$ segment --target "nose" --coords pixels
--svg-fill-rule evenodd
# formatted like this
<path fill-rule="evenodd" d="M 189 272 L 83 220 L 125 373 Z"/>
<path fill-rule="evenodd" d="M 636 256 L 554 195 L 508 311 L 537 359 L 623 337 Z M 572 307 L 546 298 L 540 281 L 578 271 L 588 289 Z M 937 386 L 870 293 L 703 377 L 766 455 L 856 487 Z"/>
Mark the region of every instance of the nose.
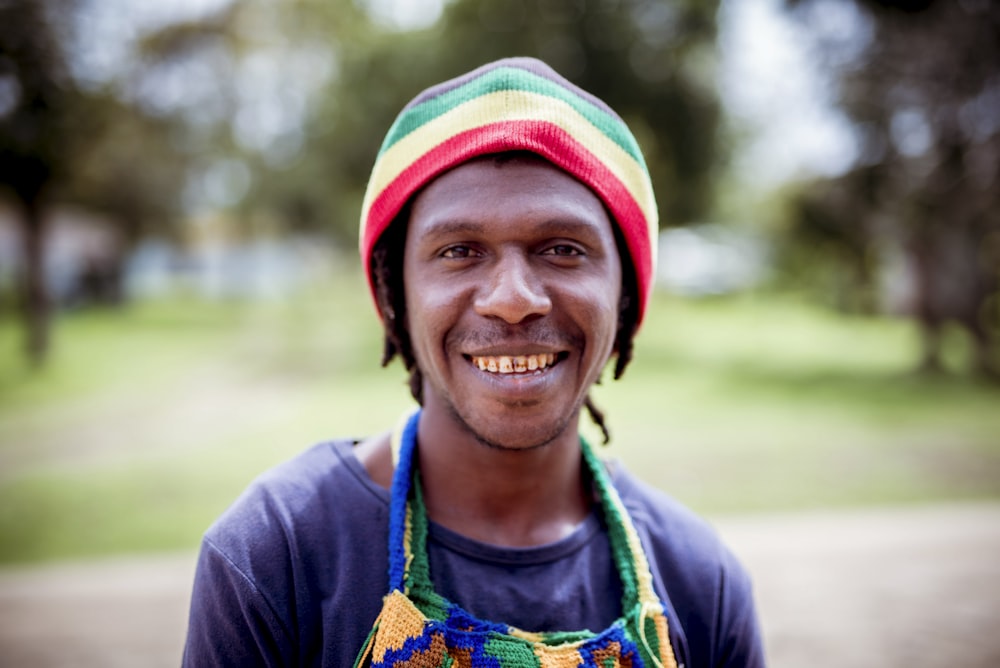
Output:
<path fill-rule="evenodd" d="M 518 255 L 505 257 L 495 265 L 486 285 L 479 290 L 474 302 L 474 310 L 481 316 L 499 318 L 510 324 L 516 324 L 532 317 L 548 314 L 552 306 L 550 298 L 533 272 L 527 258 Z"/>

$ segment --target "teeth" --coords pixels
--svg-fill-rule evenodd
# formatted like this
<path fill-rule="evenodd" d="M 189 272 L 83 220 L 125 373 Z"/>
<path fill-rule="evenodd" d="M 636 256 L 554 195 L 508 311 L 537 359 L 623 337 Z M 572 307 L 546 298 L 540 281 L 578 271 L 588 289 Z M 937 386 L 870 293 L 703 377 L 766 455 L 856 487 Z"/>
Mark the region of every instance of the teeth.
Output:
<path fill-rule="evenodd" d="M 522 373 L 541 370 L 554 364 L 556 355 L 552 353 L 534 355 L 518 356 L 479 356 L 471 358 L 473 364 L 483 371 L 503 374 Z"/>

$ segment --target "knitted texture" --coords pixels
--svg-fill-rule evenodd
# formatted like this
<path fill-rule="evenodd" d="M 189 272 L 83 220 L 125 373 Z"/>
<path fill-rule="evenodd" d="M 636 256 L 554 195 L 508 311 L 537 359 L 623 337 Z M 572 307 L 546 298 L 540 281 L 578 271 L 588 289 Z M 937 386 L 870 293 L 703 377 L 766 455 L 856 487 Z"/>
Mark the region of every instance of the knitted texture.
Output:
<path fill-rule="evenodd" d="M 623 584 L 622 617 L 600 633 L 581 631 L 532 633 L 502 623 L 480 620 L 435 592 L 431 583 L 426 549 L 427 521 L 418 472 L 413 469 L 418 412 L 410 419 L 403 432 L 399 461 L 393 483 L 390 516 L 389 574 L 390 590 L 367 643 L 359 654 L 356 666 L 427 668 L 452 665 L 485 668 L 573 668 L 580 666 L 599 668 L 676 668 L 665 612 L 653 589 L 648 564 L 634 527 L 605 470 L 584 439 L 580 444 L 602 503 L 614 559 Z"/>
<path fill-rule="evenodd" d="M 637 143 L 623 120 L 602 101 L 566 80 L 541 61 L 528 58 L 513 58 L 493 62 L 457 78 L 427 89 L 402 109 L 383 142 L 369 180 L 362 210 L 360 233 L 360 254 L 374 292 L 370 261 L 375 242 L 412 196 L 436 176 L 477 156 L 520 150 L 536 153 L 580 180 L 604 202 L 624 237 L 638 282 L 640 322 L 648 301 L 655 269 L 658 216 L 649 173 Z"/>

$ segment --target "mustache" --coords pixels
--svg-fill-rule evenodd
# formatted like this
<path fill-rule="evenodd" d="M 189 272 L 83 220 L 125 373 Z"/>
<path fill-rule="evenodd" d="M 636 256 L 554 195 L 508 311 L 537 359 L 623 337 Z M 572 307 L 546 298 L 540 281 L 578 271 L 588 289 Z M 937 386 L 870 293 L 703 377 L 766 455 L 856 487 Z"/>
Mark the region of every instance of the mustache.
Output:
<path fill-rule="evenodd" d="M 513 342 L 519 345 L 533 345 L 544 348 L 573 348 L 579 346 L 579 337 L 571 335 L 540 321 L 535 323 L 513 325 L 502 323 L 494 323 L 490 325 L 473 329 L 454 332 L 448 337 L 449 346 L 460 349 L 480 349 L 500 346 Z"/>

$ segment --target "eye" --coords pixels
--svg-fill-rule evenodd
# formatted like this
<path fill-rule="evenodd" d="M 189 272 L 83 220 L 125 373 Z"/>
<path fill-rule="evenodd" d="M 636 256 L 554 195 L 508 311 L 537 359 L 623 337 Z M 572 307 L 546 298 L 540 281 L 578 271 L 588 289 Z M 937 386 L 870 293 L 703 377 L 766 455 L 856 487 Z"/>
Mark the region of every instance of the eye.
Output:
<path fill-rule="evenodd" d="M 585 254 L 583 250 L 577 246 L 569 244 L 559 244 L 546 248 L 541 254 L 562 257 L 570 257 L 581 256 Z"/>
<path fill-rule="evenodd" d="M 445 248 L 441 253 L 441 257 L 449 259 L 466 259 L 474 256 L 475 252 L 471 247 L 466 245 L 457 244 Z"/>

